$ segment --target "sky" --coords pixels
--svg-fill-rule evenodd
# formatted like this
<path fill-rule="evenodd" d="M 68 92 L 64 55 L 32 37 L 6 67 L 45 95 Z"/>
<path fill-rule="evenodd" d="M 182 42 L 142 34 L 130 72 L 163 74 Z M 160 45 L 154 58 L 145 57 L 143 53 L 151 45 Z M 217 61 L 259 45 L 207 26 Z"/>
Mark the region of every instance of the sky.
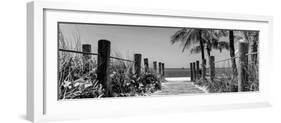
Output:
<path fill-rule="evenodd" d="M 195 54 L 191 54 L 189 48 L 182 52 L 182 44 L 178 43 L 172 44 L 170 40 L 172 35 L 182 28 L 160 27 L 152 27 L 136 26 L 114 25 L 78 24 L 72 23 L 59 23 L 59 28 L 68 44 L 70 49 L 74 50 L 75 39 L 76 39 L 78 34 L 80 37 L 81 44 L 92 44 L 92 52 L 97 53 L 97 48 L 98 40 L 103 39 L 110 40 L 111 44 L 111 56 L 115 56 L 133 60 L 133 54 L 137 53 L 141 53 L 143 58 L 148 58 L 151 67 L 153 61 L 161 62 L 165 63 L 165 68 L 189 68 L 189 63 L 197 60 L 201 60 L 201 53 Z M 229 58 L 229 51 L 225 50 L 221 52 L 214 50 L 210 53 L 218 60 Z M 193 45 L 198 45 L 197 43 Z"/>

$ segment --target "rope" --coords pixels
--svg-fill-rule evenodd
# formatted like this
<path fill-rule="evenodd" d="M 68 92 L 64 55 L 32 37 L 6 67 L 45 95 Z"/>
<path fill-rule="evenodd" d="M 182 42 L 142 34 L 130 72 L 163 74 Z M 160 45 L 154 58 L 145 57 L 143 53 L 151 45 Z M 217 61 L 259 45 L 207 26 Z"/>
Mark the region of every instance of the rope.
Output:
<path fill-rule="evenodd" d="M 227 61 L 232 59 L 239 58 L 239 56 L 235 56 L 237 57 L 234 57 L 222 60 L 216 61 L 213 63 L 217 63 Z M 258 54 L 258 52 L 252 52 L 254 53 L 250 53 L 246 54 L 246 56 L 251 55 Z"/>
<path fill-rule="evenodd" d="M 100 55 L 98 53 L 84 52 L 71 50 L 59 49 L 59 51 L 66 52 L 77 53 L 81 54 L 94 55 Z M 131 60 L 125 59 L 124 59 L 116 57 L 111 56 L 109 57 L 113 59 L 120 60 L 130 62 L 136 62 Z"/>

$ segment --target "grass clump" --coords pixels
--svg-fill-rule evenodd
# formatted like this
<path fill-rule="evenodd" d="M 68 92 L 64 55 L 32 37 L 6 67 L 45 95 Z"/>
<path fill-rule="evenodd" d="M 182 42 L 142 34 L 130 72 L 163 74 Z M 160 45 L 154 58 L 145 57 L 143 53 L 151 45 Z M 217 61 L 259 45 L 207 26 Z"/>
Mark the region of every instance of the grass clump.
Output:
<path fill-rule="evenodd" d="M 202 77 L 194 82 L 196 84 L 200 86 L 205 87 L 207 88 L 208 92 L 212 93 L 231 92 L 238 92 L 238 80 L 236 76 L 235 76 L 230 72 L 226 72 L 219 75 L 216 75 L 213 81 L 212 81 L 209 79 L 208 78 L 202 79 Z M 247 90 L 245 91 L 259 91 L 259 85 L 258 68 L 258 64 L 249 64 L 247 68 L 246 72 L 248 75 L 248 80 L 244 88 Z"/>
<path fill-rule="evenodd" d="M 112 86 L 113 96 L 117 97 L 134 96 L 143 96 L 148 95 L 160 89 L 161 86 L 159 77 L 156 76 L 158 75 L 152 72 L 142 72 L 138 77 L 133 71 L 133 67 L 132 69 L 133 64 L 125 64 L 124 62 L 120 61 L 118 61 L 113 64 L 111 68 L 111 78 Z"/>
<path fill-rule="evenodd" d="M 105 96 L 105 90 L 101 83 L 97 78 L 97 65 L 96 56 L 88 56 L 86 57 L 81 54 L 72 53 L 59 51 L 58 56 L 58 99 L 70 99 L 93 98 L 100 98 Z M 112 96 L 116 97 L 139 96 L 144 96 L 154 92 L 157 90 L 161 89 L 160 77 L 157 73 L 151 72 L 142 72 L 138 77 L 133 71 L 133 63 L 117 60 L 111 60 L 109 69 L 110 73 L 111 88 Z M 81 51 L 81 40 L 80 35 L 78 30 L 73 36 L 75 43 L 70 43 L 64 36 L 60 29 L 59 32 L 59 49 L 72 49 L 77 51 Z"/>
<path fill-rule="evenodd" d="M 76 55 L 78 56 L 74 56 L 68 55 L 70 56 L 64 58 L 60 63 L 59 74 L 59 90 L 58 99 L 69 99 L 92 98 L 97 98 L 104 97 L 105 91 L 101 83 L 97 79 L 97 71 L 96 60 L 92 59 L 85 61 L 82 56 Z M 158 75 L 152 72 L 143 72 L 138 76 L 133 72 L 132 63 L 128 63 L 121 61 L 112 61 L 110 65 L 110 76 L 112 91 L 112 96 L 116 97 L 139 96 L 143 96 L 151 94 L 157 90 L 161 89 L 161 84 Z"/>

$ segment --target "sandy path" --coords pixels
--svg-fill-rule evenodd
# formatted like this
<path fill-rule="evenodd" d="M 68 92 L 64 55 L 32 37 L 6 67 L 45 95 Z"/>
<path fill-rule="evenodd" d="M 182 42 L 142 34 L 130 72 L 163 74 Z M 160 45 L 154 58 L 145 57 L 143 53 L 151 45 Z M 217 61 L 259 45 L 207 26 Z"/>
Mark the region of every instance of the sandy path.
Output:
<path fill-rule="evenodd" d="M 162 88 L 161 90 L 154 93 L 151 95 L 171 95 L 186 94 L 203 93 L 205 93 L 204 90 L 201 89 L 194 85 L 192 82 L 188 81 L 169 81 L 167 82 L 163 82 L 162 84 Z"/>

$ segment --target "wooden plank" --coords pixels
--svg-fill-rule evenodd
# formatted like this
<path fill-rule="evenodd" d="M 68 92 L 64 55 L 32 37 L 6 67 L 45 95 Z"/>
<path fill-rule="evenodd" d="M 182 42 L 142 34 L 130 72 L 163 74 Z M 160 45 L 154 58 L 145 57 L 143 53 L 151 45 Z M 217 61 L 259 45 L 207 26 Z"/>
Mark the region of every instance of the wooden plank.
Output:
<path fill-rule="evenodd" d="M 104 89 L 105 89 L 105 93 L 104 96 L 107 97 L 111 97 L 112 95 L 112 91 L 111 82 L 109 74 L 110 56 L 110 41 L 106 40 L 99 40 L 98 43 L 98 60 L 97 73 L 97 77 L 98 81 L 102 84 Z"/>
<path fill-rule="evenodd" d="M 237 74 L 237 70 L 236 59 L 234 58 L 235 56 L 235 46 L 234 42 L 235 44 L 234 40 L 235 36 L 234 38 L 234 31 L 233 30 L 229 30 L 229 44 L 230 54 L 231 60 L 232 70 L 233 76 L 235 76 L 236 78 Z"/>
<path fill-rule="evenodd" d="M 165 74 L 165 65 L 166 64 L 162 63 L 162 75 L 164 78 Z"/>
<path fill-rule="evenodd" d="M 85 74 L 89 72 L 91 69 L 92 71 L 92 66 L 89 61 L 91 59 L 91 55 L 89 54 L 83 54 L 83 61 L 82 59 L 83 63 L 83 74 Z M 89 44 L 82 44 L 82 52 L 85 53 L 90 53 L 91 51 L 91 45 Z"/>
<path fill-rule="evenodd" d="M 196 76 L 197 73 L 196 64 L 196 62 L 193 62 L 192 65 L 194 72 L 193 70 L 193 74 L 194 82 L 197 78 L 197 74 Z"/>
<path fill-rule="evenodd" d="M 153 69 L 156 74 L 157 72 L 157 61 L 154 61 L 153 64 Z"/>
<path fill-rule="evenodd" d="M 134 59 L 135 65 L 134 63 L 135 74 L 139 77 L 141 73 L 141 63 L 142 55 L 140 54 L 134 54 Z"/>
<path fill-rule="evenodd" d="M 89 54 L 84 54 L 87 53 L 91 53 L 91 45 L 89 44 L 83 44 L 82 47 L 82 52 L 84 53 L 83 56 L 86 61 L 90 59 L 91 57 L 91 55 Z"/>
<path fill-rule="evenodd" d="M 162 75 L 162 65 L 161 64 L 163 63 L 159 62 L 158 65 L 159 72 L 158 70 L 159 75 Z"/>
<path fill-rule="evenodd" d="M 245 88 L 248 82 L 248 72 L 247 74 L 248 66 L 248 55 L 247 57 L 248 49 L 248 43 L 246 42 L 239 42 L 239 59 L 238 76 L 238 91 L 240 92 L 249 90 Z"/>
<path fill-rule="evenodd" d="M 203 59 L 202 63 L 201 66 L 202 64 L 201 76 L 204 80 L 206 76 L 206 59 Z M 200 78 L 200 77 L 199 76 L 199 78 Z"/>
<path fill-rule="evenodd" d="M 148 72 L 149 71 L 149 67 L 148 58 L 144 58 L 144 62 L 145 72 Z"/>
<path fill-rule="evenodd" d="M 193 70 L 194 72 L 192 65 L 192 63 L 190 63 L 190 73 L 191 81 L 194 81 L 193 74 Z"/>
<path fill-rule="evenodd" d="M 210 56 L 210 57 L 209 61 L 210 59 L 209 64 L 210 68 L 209 66 L 210 70 L 209 71 L 210 73 L 210 78 L 213 83 L 215 76 L 215 65 L 214 60 L 215 62 L 215 57 L 214 56 Z"/>
<path fill-rule="evenodd" d="M 198 59 L 196 62 L 196 69 L 194 66 L 195 71 L 194 73 L 195 75 L 194 74 L 195 78 L 194 76 L 195 80 L 200 78 L 200 63 Z"/>

